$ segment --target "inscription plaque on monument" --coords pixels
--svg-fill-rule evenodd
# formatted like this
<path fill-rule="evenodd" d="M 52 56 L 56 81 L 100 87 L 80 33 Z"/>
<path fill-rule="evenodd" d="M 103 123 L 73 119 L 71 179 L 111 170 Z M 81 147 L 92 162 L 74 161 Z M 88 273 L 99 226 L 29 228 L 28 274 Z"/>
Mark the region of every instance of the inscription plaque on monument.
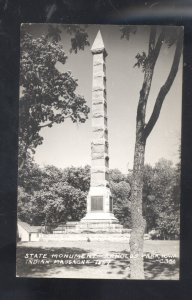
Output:
<path fill-rule="evenodd" d="M 113 208 L 113 200 L 111 195 L 110 198 L 110 205 L 109 203 L 110 207 L 110 212 L 112 212 Z"/>
<path fill-rule="evenodd" d="M 92 196 L 91 199 L 91 211 L 102 211 L 103 209 L 103 197 L 101 196 Z"/>

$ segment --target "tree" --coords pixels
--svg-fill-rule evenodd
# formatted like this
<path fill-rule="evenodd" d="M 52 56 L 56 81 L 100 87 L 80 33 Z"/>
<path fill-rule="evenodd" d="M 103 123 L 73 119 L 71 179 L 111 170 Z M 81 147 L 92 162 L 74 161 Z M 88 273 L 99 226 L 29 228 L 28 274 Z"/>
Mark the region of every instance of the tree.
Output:
<path fill-rule="evenodd" d="M 35 149 L 38 145 L 42 144 L 43 138 L 40 134 L 41 129 L 45 127 L 51 127 L 55 124 L 63 123 L 68 118 L 75 122 L 85 122 L 88 117 L 89 109 L 84 98 L 76 93 L 76 89 L 78 85 L 77 81 L 72 75 L 70 71 L 59 72 L 57 65 L 59 63 L 64 65 L 67 59 L 67 56 L 60 41 L 60 35 L 61 31 L 58 26 L 49 26 L 47 33 L 38 37 L 34 37 L 31 33 L 27 25 L 23 25 L 21 29 L 21 52 L 20 75 L 20 115 L 19 138 L 19 167 L 22 168 L 26 160 L 27 155 L 34 153 Z M 86 33 L 76 25 L 65 27 L 67 32 L 73 35 L 71 39 L 71 51 L 77 52 L 80 49 L 84 49 L 85 46 L 89 44 Z"/>
<path fill-rule="evenodd" d="M 33 219 L 33 223 L 39 225 L 43 222 L 46 226 L 55 227 L 61 223 L 66 223 L 66 221 L 78 221 L 84 216 L 86 207 L 86 193 L 69 185 L 65 182 L 57 182 L 47 190 L 42 190 L 34 193 L 32 200 L 32 205 L 34 212 L 32 217 Z M 42 208 L 40 211 L 40 207 Z"/>
<path fill-rule="evenodd" d="M 39 190 L 41 186 L 42 180 L 42 171 L 38 165 L 38 164 L 35 163 L 33 157 L 32 157 L 28 155 L 25 162 L 25 168 L 19 169 L 18 172 L 18 186 L 24 189 L 26 191 L 24 192 L 30 193 L 35 190 Z"/>
<path fill-rule="evenodd" d="M 22 220 L 34 225 L 40 225 L 43 223 L 54 226 L 61 222 L 65 223 L 67 220 L 78 221 L 86 214 L 86 199 L 90 185 L 90 166 L 80 167 L 69 167 L 64 169 L 60 169 L 54 166 L 49 165 L 41 168 L 29 157 L 26 162 L 26 167 L 20 170 L 18 187 L 18 217 Z M 130 203 L 129 199 L 130 193 L 130 185 L 127 176 L 123 175 L 119 170 L 115 169 L 110 171 L 109 182 L 114 202 L 114 213 L 120 221 L 120 223 L 127 227 L 130 227 Z"/>
<path fill-rule="evenodd" d="M 130 228 L 130 184 L 128 180 L 127 181 L 127 176 L 123 175 L 118 169 L 113 169 L 109 171 L 109 184 L 113 199 L 113 210 L 114 214 L 120 222 L 125 227 Z"/>
<path fill-rule="evenodd" d="M 69 167 L 64 169 L 63 172 L 63 177 L 66 182 L 70 185 L 77 189 L 79 189 L 79 188 L 83 191 L 87 193 L 89 191 L 90 183 L 90 166 L 86 165 L 85 167 Z"/>
<path fill-rule="evenodd" d="M 180 182 L 179 184 L 180 173 L 178 169 L 174 168 L 170 162 L 165 160 L 160 160 L 155 166 L 155 180 L 154 185 L 156 185 L 156 192 L 157 204 L 156 208 L 158 217 L 157 220 L 157 226 L 161 239 L 174 239 L 179 237 L 180 215 Z M 164 186 L 164 188 L 161 187 Z"/>
<path fill-rule="evenodd" d="M 139 99 L 137 110 L 136 123 L 136 135 L 133 170 L 133 177 L 131 189 L 131 214 L 132 228 L 130 240 L 130 250 L 131 256 L 130 261 L 131 279 L 144 279 L 143 250 L 143 240 L 146 223 L 143 216 L 142 199 L 144 165 L 145 149 L 147 139 L 154 127 L 159 117 L 164 100 L 172 85 L 177 73 L 182 51 L 183 30 L 179 27 L 164 27 L 150 26 L 149 34 L 148 53 L 143 52 L 136 55 L 137 62 L 134 66 L 141 67 L 144 74 L 144 77 Z M 157 96 L 152 113 L 147 123 L 146 122 L 146 108 L 150 92 L 155 66 L 161 49 L 164 42 L 169 47 L 175 45 L 175 50 L 173 60 L 169 74 L 165 82 L 161 87 Z M 135 33 L 137 29 L 135 26 L 131 27 L 121 27 L 122 37 L 129 39 L 130 33 Z"/>
<path fill-rule="evenodd" d="M 143 189 L 143 213 L 146 219 L 147 231 L 154 229 L 157 229 L 158 237 L 162 239 L 174 239 L 179 237 L 179 217 L 180 199 L 179 201 L 180 192 L 179 171 L 177 166 L 177 168 L 173 166 L 172 162 L 164 159 L 160 159 L 153 168 L 149 165 L 145 165 L 143 178 L 144 182 Z"/>
<path fill-rule="evenodd" d="M 151 165 L 147 164 L 144 168 L 143 179 L 143 214 L 146 220 L 146 232 L 147 232 L 155 228 L 156 228 L 157 224 L 156 222 L 157 218 L 155 206 L 156 206 L 155 192 L 154 177 L 154 173 L 155 173 L 154 169 Z"/>
<path fill-rule="evenodd" d="M 32 225 L 40 225 L 43 223 L 50 226 L 55 226 L 59 223 L 64 223 L 69 220 L 76 221 L 80 220 L 84 215 L 86 211 L 86 197 L 89 189 L 90 177 L 90 170 L 89 166 L 81 167 L 77 168 L 73 167 L 67 168 L 63 170 L 53 166 L 46 166 L 42 169 L 31 160 L 27 163 L 27 167 L 20 170 L 21 175 L 20 178 L 18 192 L 18 217 L 23 221 L 27 222 Z"/>

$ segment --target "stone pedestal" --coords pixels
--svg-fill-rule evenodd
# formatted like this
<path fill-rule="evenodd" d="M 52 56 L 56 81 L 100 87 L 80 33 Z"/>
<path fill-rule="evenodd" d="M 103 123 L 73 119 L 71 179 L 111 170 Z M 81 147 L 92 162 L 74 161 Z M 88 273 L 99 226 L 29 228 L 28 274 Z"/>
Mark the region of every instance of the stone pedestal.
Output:
<path fill-rule="evenodd" d="M 80 221 L 83 222 L 87 222 L 91 220 L 96 220 L 113 222 L 118 222 L 118 220 L 114 217 L 113 212 L 113 202 L 110 190 L 108 187 L 104 186 L 100 186 L 98 187 L 91 187 L 89 191 L 89 193 L 87 197 L 87 213 L 85 217 Z"/>

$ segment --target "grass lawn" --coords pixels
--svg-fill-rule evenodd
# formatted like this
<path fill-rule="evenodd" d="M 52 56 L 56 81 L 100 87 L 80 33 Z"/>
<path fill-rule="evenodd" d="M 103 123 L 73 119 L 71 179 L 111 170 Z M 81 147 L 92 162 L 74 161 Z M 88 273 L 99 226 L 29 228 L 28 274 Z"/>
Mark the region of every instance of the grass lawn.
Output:
<path fill-rule="evenodd" d="M 73 278 L 118 279 L 130 279 L 129 260 L 129 243 L 124 242 L 94 241 L 91 242 L 83 241 L 74 242 L 70 241 L 51 241 L 49 242 L 28 242 L 18 243 L 17 252 L 17 276 L 22 277 L 38 277 Z M 146 240 L 144 244 L 144 257 L 145 279 L 170 280 L 175 280 L 179 279 L 179 241 L 156 241 Z M 69 257 L 66 255 L 72 255 Z"/>

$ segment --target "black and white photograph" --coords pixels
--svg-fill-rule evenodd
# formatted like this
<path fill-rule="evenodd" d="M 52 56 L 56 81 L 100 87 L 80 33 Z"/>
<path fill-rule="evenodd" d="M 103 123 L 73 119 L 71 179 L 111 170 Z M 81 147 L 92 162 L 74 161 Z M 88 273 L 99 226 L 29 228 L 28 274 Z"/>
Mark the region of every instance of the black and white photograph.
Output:
<path fill-rule="evenodd" d="M 180 26 L 154 25 L 112 25 L 88 24 L 23 23 L 20 30 L 19 127 L 18 174 L 16 276 L 20 277 L 125 280 L 135 279 L 148 280 L 180 280 L 180 216 L 181 134 L 183 58 L 183 42 L 184 28 Z"/>

